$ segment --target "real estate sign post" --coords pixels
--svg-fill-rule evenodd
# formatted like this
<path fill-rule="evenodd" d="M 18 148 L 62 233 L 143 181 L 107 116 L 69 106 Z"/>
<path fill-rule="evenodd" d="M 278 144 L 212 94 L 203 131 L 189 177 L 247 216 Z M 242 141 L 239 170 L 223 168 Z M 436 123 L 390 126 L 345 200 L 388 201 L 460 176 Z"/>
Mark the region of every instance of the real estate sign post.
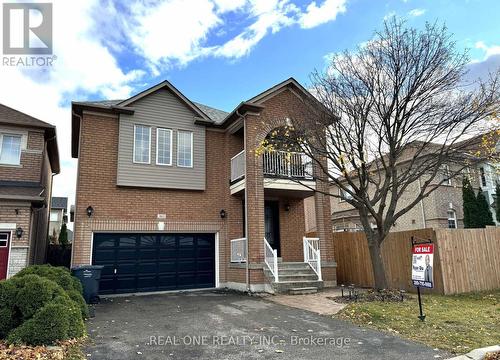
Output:
<path fill-rule="evenodd" d="M 431 240 L 426 240 L 423 242 L 416 242 L 414 238 L 411 238 L 412 244 L 412 279 L 413 285 L 417 287 L 418 298 L 420 315 L 419 316 L 420 320 L 424 321 L 425 317 L 423 313 L 421 298 L 420 287 L 429 288 L 433 288 L 433 262 L 434 244 L 431 243 Z"/>

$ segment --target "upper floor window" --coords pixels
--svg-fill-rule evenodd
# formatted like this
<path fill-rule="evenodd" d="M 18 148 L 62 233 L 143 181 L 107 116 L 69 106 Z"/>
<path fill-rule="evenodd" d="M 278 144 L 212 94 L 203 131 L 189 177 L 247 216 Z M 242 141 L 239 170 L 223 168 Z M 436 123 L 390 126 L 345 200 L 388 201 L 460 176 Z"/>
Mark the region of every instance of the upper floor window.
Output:
<path fill-rule="evenodd" d="M 447 214 L 448 214 L 448 228 L 452 228 L 453 229 L 457 228 L 457 224 L 456 213 L 454 210 L 450 209 Z"/>
<path fill-rule="evenodd" d="M 58 211 L 56 210 L 51 210 L 50 215 L 50 221 L 57 221 L 59 220 Z"/>
<path fill-rule="evenodd" d="M 4 134 L 0 134 L 0 164 L 16 165 L 20 165 L 21 153 L 21 140 L 22 136 L 20 135 Z"/>
<path fill-rule="evenodd" d="M 442 170 L 443 172 L 443 182 L 441 182 L 445 185 L 452 185 L 451 179 L 450 176 L 451 176 L 450 169 L 448 165 L 444 165 Z"/>
<path fill-rule="evenodd" d="M 157 132 L 156 146 L 157 152 L 156 163 L 159 165 L 172 165 L 172 130 L 159 128 L 158 127 Z"/>
<path fill-rule="evenodd" d="M 485 172 L 484 167 L 481 167 L 480 170 L 480 179 L 481 185 L 482 187 L 486 187 L 487 185 L 486 176 Z"/>
<path fill-rule="evenodd" d="M 340 202 L 344 202 L 343 201 L 352 199 L 352 195 L 348 192 L 345 190 L 341 188 L 339 188 L 339 196 L 341 197 Z M 348 187 L 349 191 L 353 191 L 352 187 L 350 185 L 346 186 Z"/>
<path fill-rule="evenodd" d="M 179 167 L 193 167 L 193 133 L 188 131 L 178 131 L 177 152 L 177 163 Z"/>
<path fill-rule="evenodd" d="M 134 142 L 133 161 L 136 163 L 143 163 L 148 164 L 150 163 L 151 141 L 151 128 L 147 126 L 139 125 L 134 125 Z"/>

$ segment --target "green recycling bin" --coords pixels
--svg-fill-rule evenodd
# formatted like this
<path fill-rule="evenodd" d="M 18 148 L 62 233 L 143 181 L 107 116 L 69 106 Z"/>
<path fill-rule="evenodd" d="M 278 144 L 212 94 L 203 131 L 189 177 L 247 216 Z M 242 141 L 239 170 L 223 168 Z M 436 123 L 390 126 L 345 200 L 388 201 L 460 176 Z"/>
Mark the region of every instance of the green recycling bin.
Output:
<path fill-rule="evenodd" d="M 101 272 L 104 266 L 94 265 L 83 265 L 72 268 L 72 272 L 75 277 L 79 279 L 82 284 L 83 288 L 83 296 L 85 300 L 89 304 L 97 304 L 100 300 L 99 295 L 99 284 L 101 276 Z"/>

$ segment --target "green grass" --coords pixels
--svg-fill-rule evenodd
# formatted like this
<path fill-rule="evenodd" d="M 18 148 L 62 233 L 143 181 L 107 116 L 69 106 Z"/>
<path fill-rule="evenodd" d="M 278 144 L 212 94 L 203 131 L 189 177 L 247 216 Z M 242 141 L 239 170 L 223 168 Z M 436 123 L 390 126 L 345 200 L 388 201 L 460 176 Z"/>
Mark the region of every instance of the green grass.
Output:
<path fill-rule="evenodd" d="M 360 302 L 350 304 L 335 316 L 361 325 L 392 333 L 401 337 L 421 342 L 435 348 L 446 350 L 453 353 L 466 353 L 475 348 L 494 345 L 500 343 L 500 290 L 485 292 L 446 296 L 432 295 L 422 295 L 425 316 L 427 316 L 423 323 L 418 318 L 418 304 L 416 296 L 404 302 Z"/>

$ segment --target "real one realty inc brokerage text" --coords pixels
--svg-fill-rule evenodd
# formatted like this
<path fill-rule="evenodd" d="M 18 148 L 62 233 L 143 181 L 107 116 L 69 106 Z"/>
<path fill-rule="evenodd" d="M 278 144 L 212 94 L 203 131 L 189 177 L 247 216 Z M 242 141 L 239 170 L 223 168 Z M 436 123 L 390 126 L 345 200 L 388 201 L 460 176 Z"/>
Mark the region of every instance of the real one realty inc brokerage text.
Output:
<path fill-rule="evenodd" d="M 200 335 L 198 336 L 150 336 L 149 340 L 146 344 L 150 346 L 244 346 L 253 345 L 251 346 L 276 345 L 309 346 L 329 346 L 342 347 L 347 346 L 351 343 L 351 338 L 337 337 L 319 337 L 311 335 L 309 336 L 298 336 L 293 335 L 286 337 L 275 335 L 249 336 L 251 335 L 237 336 L 216 336 Z"/>

